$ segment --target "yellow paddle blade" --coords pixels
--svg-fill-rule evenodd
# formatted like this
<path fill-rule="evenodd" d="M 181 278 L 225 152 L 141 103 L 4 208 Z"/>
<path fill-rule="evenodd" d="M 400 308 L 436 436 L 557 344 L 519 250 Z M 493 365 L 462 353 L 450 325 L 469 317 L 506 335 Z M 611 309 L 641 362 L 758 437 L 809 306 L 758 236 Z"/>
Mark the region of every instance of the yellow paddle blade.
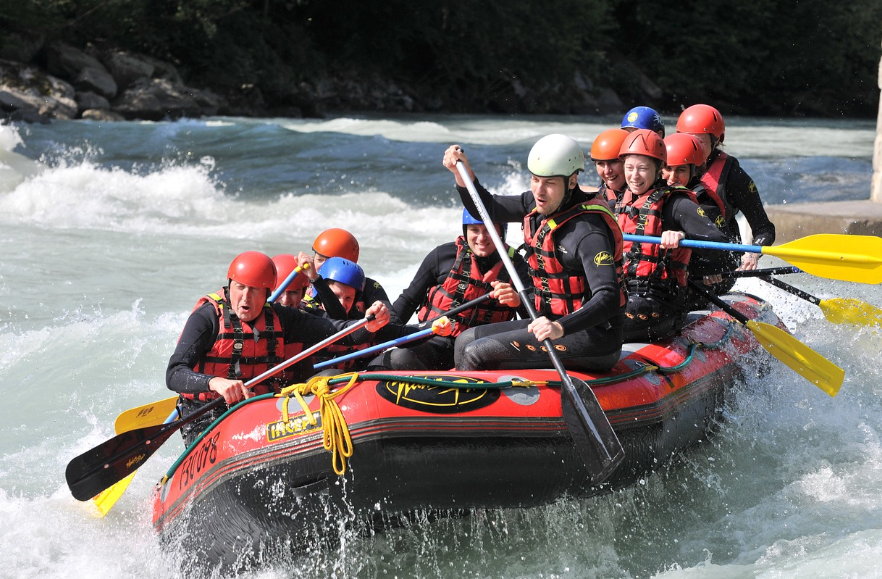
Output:
<path fill-rule="evenodd" d="M 92 498 L 93 502 L 97 507 L 100 513 L 100 517 L 104 517 L 122 495 L 128 486 L 137 471 L 135 471 L 126 477 Z"/>
<path fill-rule="evenodd" d="M 828 321 L 839 324 L 848 324 L 869 326 L 874 325 L 882 327 L 882 309 L 878 308 L 860 300 L 852 298 L 832 298 L 834 299 L 821 300 L 819 305 Z"/>
<path fill-rule="evenodd" d="M 127 410 L 120 414 L 117 418 L 114 424 L 115 432 L 119 434 L 144 427 L 162 424 L 175 409 L 178 399 L 177 395 L 169 398 Z"/>
<path fill-rule="evenodd" d="M 808 236 L 779 246 L 762 246 L 762 253 L 778 257 L 815 276 L 838 280 L 872 284 L 882 283 L 882 238 L 875 236 L 867 236 L 832 234 L 820 234 Z"/>
<path fill-rule="evenodd" d="M 836 396 L 844 380 L 844 370 L 831 362 L 804 344 L 787 332 L 773 325 L 750 319 L 746 324 L 763 347 L 779 360 L 817 386 L 831 396 Z"/>

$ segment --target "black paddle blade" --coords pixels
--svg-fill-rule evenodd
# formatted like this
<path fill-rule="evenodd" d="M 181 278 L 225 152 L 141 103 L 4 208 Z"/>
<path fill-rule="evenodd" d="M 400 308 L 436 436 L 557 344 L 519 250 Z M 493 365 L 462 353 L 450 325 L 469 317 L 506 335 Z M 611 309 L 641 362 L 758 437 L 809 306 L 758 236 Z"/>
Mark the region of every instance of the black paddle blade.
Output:
<path fill-rule="evenodd" d="M 563 416 L 576 447 L 591 475 L 592 484 L 597 485 L 605 481 L 624 459 L 624 449 L 590 387 L 580 380 L 567 376 L 568 380 L 564 380 L 562 384 L 561 399 Z"/>
<path fill-rule="evenodd" d="M 85 502 L 137 470 L 178 428 L 177 424 L 151 426 L 122 433 L 71 460 L 66 469 L 66 481 L 75 499 Z"/>

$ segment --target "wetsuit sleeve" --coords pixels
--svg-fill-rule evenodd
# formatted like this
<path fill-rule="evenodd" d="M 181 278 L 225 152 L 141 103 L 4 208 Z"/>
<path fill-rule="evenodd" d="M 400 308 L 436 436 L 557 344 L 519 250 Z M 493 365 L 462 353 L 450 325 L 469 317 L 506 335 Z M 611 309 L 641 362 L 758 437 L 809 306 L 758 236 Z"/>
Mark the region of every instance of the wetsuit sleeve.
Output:
<path fill-rule="evenodd" d="M 481 200 L 487 210 L 492 221 L 496 223 L 511 222 L 521 222 L 526 214 L 530 212 L 535 205 L 531 192 L 525 192 L 520 195 L 493 195 L 482 186 L 476 178 L 474 184 Z M 475 219 L 479 219 L 480 215 L 475 204 L 472 200 L 467 188 L 456 185 L 456 189 L 459 194 L 464 205 Z"/>
<path fill-rule="evenodd" d="M 192 313 L 187 321 L 167 366 L 166 379 L 167 387 L 171 390 L 180 393 L 200 393 L 209 391 L 208 383 L 214 376 L 198 373 L 192 370 L 205 356 L 211 349 L 216 339 L 219 328 L 219 324 L 215 308 L 208 302 Z"/>
<path fill-rule="evenodd" d="M 312 314 L 300 308 L 294 308 L 273 304 L 273 309 L 279 317 L 283 328 L 285 343 L 302 343 L 307 347 L 314 345 L 358 322 L 337 320 Z M 339 340 L 339 344 L 350 345 L 356 345 L 371 341 L 375 336 L 364 328 L 360 329 Z"/>
<path fill-rule="evenodd" d="M 730 242 L 727 236 L 717 228 L 715 224 L 705 215 L 699 212 L 700 206 L 684 194 L 674 193 L 664 205 L 663 216 L 664 230 L 676 230 L 683 231 L 688 239 L 693 240 L 726 243 Z M 693 252 L 711 259 L 721 250 L 693 248 Z"/>
<path fill-rule="evenodd" d="M 565 232 L 561 237 L 561 245 L 567 249 L 567 257 L 563 261 L 567 269 L 581 268 L 584 273 L 591 296 L 580 309 L 557 320 L 563 328 L 566 335 L 600 325 L 620 313 L 620 290 L 615 265 L 607 259 L 595 259 L 599 254 L 614 255 L 614 243 L 602 217 L 591 215 L 586 218 L 572 221 L 562 227 Z M 565 230 L 570 223 L 574 224 L 569 231 Z"/>
<path fill-rule="evenodd" d="M 735 162 L 732 167 L 727 178 L 726 195 L 730 203 L 743 213 L 753 233 L 753 244 L 764 246 L 772 245 L 776 237 L 775 225 L 769 220 L 756 186 L 751 177 Z"/>
<path fill-rule="evenodd" d="M 319 302 L 329 318 L 337 320 L 347 320 L 349 317 L 336 295 L 331 289 L 327 281 L 321 277 L 317 277 L 313 282 L 313 287 L 315 288 L 317 297 Z"/>
<path fill-rule="evenodd" d="M 390 314 L 390 324 L 402 324 L 401 320 L 393 308 L 386 291 L 380 283 L 370 278 L 366 278 L 366 282 L 362 297 L 366 308 L 369 308 L 374 302 L 379 301 L 385 304 Z"/>
<path fill-rule="evenodd" d="M 454 243 L 447 243 L 435 248 L 425 257 L 409 285 L 396 300 L 392 308 L 400 321 L 409 321 L 411 317 L 425 301 L 430 290 L 443 282 L 450 270 L 455 259 L 456 247 Z M 443 270 L 441 263 L 447 264 L 447 268 Z"/>

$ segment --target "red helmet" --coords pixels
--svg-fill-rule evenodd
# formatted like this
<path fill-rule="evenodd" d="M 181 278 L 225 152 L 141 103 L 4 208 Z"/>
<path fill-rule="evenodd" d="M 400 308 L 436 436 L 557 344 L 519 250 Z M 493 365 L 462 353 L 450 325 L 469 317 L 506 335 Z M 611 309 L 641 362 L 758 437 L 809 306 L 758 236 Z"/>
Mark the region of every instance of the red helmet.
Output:
<path fill-rule="evenodd" d="M 270 291 L 276 286 L 276 267 L 270 257 L 261 252 L 253 251 L 247 251 L 237 256 L 230 265 L 227 276 L 231 280 L 236 281 L 249 287 L 264 288 Z"/>
<path fill-rule="evenodd" d="M 271 258 L 276 267 L 277 273 L 277 284 L 283 283 L 295 268 L 299 266 L 298 259 L 294 255 L 288 254 L 281 254 Z M 302 289 L 309 285 L 309 278 L 302 272 L 296 275 L 293 279 L 286 287 L 283 291 L 292 291 Z"/>
<path fill-rule="evenodd" d="M 698 166 L 704 163 L 709 153 L 705 148 L 701 140 L 691 134 L 681 133 L 675 133 L 665 138 L 664 141 L 666 148 L 667 162 L 667 166 L 692 165 Z"/>
<path fill-rule="evenodd" d="M 677 132 L 683 133 L 704 134 L 711 134 L 722 143 L 725 131 L 725 124 L 722 116 L 716 108 L 705 104 L 698 104 L 686 108 L 680 115 L 677 122 Z"/>
<path fill-rule="evenodd" d="M 326 257 L 340 257 L 357 263 L 359 255 L 359 245 L 355 237 L 346 230 L 338 228 L 333 228 L 324 231 L 318 235 L 313 244 L 312 249 L 317 253 Z"/>
<path fill-rule="evenodd" d="M 647 129 L 640 129 L 630 133 L 623 143 L 620 152 L 620 157 L 633 154 L 638 155 L 643 155 L 658 159 L 665 165 L 667 162 L 666 149 L 664 141 L 658 134 L 651 130 Z"/>
<path fill-rule="evenodd" d="M 615 128 L 604 131 L 597 136 L 592 144 L 590 157 L 594 161 L 607 161 L 618 160 L 622 144 L 629 134 L 628 132 L 620 128 Z"/>

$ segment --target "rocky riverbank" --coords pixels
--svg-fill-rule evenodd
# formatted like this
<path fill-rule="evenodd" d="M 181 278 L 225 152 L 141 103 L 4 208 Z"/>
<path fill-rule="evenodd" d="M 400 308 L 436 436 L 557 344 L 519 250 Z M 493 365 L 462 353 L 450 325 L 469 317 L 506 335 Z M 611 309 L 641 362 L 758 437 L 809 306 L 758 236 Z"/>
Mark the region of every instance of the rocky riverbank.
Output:
<path fill-rule="evenodd" d="M 404 86 L 380 73 L 355 70 L 335 71 L 287 85 L 282 98 L 265 99 L 259 87 L 252 85 L 219 88 L 190 86 L 174 64 L 145 55 L 117 49 L 99 49 L 91 45 L 81 49 L 58 41 L 44 45 L 41 38 L 23 37 L 10 48 L 9 43 L 0 53 L 0 118 L 30 122 L 48 122 L 54 119 L 85 119 L 107 121 L 169 119 L 218 115 L 252 116 L 320 117 L 328 111 L 430 112 L 464 110 L 453 96 L 427 92 L 416 86 Z M 592 81 L 577 71 L 569 87 L 528 87 L 516 78 L 504 86 L 495 86 L 492 94 L 480 96 L 477 108 L 494 113 L 535 113 L 592 114 L 621 111 L 625 105 L 611 89 L 595 87 Z M 640 79 L 648 98 L 661 92 L 649 79 Z"/>

